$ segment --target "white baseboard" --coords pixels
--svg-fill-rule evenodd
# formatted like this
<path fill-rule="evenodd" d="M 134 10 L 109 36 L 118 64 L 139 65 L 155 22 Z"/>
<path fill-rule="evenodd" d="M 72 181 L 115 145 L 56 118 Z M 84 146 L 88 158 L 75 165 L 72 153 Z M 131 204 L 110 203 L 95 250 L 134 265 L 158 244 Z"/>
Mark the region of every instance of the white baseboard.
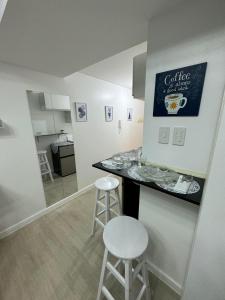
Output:
<path fill-rule="evenodd" d="M 172 278 L 164 272 L 154 264 L 148 260 L 147 263 L 148 268 L 151 273 L 152 273 L 163 282 L 179 295 L 181 295 L 182 291 L 182 286 L 178 283 Z"/>
<path fill-rule="evenodd" d="M 55 203 L 54 204 L 39 211 L 33 215 L 9 227 L 0 232 L 0 239 L 2 239 L 7 236 L 29 224 L 43 216 L 49 213 L 63 205 L 78 197 L 88 191 L 94 188 L 94 184 L 91 184 L 83 188 L 77 192 Z"/>

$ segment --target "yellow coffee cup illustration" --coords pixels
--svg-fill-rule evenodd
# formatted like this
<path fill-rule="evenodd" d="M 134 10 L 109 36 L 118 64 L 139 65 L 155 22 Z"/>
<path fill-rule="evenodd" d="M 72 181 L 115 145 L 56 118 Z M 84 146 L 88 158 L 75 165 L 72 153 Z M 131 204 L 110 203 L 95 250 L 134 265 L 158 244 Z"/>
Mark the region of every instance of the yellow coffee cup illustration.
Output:
<path fill-rule="evenodd" d="M 167 110 L 168 114 L 177 114 L 179 110 L 185 107 L 187 103 L 187 98 L 182 95 L 184 94 L 180 93 L 175 93 L 177 94 L 172 94 L 165 96 L 165 106 Z"/>

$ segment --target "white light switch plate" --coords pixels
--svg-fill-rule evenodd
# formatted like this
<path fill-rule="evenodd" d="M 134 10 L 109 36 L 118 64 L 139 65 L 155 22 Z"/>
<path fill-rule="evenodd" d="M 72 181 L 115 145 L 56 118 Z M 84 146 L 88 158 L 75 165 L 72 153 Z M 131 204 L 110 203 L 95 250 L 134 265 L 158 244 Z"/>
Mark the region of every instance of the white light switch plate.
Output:
<path fill-rule="evenodd" d="M 182 127 L 176 127 L 174 128 L 173 137 L 173 145 L 184 146 L 186 133 L 186 128 Z"/>
<path fill-rule="evenodd" d="M 159 137 L 158 142 L 162 144 L 168 144 L 169 142 L 170 132 L 170 128 L 168 127 L 160 127 L 159 130 Z"/>

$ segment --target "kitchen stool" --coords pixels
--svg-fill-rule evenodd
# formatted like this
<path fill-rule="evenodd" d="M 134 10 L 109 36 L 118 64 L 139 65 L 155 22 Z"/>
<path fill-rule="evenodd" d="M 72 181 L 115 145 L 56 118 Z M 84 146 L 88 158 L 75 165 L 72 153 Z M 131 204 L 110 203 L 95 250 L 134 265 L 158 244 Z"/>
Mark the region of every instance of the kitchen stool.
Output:
<path fill-rule="evenodd" d="M 105 283 L 109 277 L 113 275 L 125 289 L 125 300 L 134 300 L 134 295 L 132 286 L 133 282 L 136 278 L 140 280 L 142 284 L 140 291 L 136 299 L 141 300 L 145 293 L 145 299 L 150 300 L 151 295 L 146 265 L 145 251 L 146 251 L 148 244 L 148 235 L 147 231 L 140 221 L 127 216 L 120 216 L 113 219 L 105 226 L 103 234 L 103 239 L 105 246 L 105 250 L 97 297 L 97 300 L 100 300 L 102 293 L 107 299 L 111 300 L 115 299 L 105 285 Z M 109 262 L 108 257 L 108 253 L 119 259 L 114 265 Z M 117 267 L 123 262 L 125 266 L 125 276 L 122 276 Z M 137 260 L 138 262 L 135 268 L 132 267 L 132 261 Z"/>
<path fill-rule="evenodd" d="M 111 177 L 103 177 L 95 181 L 96 193 L 96 200 L 93 219 L 92 232 L 92 236 L 95 232 L 96 223 L 97 223 L 104 228 L 104 227 L 108 222 L 111 218 L 111 213 L 112 213 L 117 216 L 121 215 L 121 209 L 119 191 L 119 180 L 115 178 Z M 99 216 L 103 214 L 105 214 L 105 224 L 99 219 Z M 117 205 L 119 212 L 119 214 L 114 210 L 112 208 Z M 98 211 L 100 206 L 103 209 L 100 211 Z M 112 195 L 112 192 L 114 192 L 115 196 Z M 114 200 L 111 204 L 111 199 Z M 101 195 L 101 192 L 103 192 L 103 195 Z"/>
<path fill-rule="evenodd" d="M 47 151 L 45 150 L 40 150 L 39 152 L 38 150 L 38 155 L 40 167 L 41 173 L 42 176 L 46 175 L 50 175 L 49 176 L 52 182 L 54 181 L 51 170 L 48 160 L 47 155 Z"/>

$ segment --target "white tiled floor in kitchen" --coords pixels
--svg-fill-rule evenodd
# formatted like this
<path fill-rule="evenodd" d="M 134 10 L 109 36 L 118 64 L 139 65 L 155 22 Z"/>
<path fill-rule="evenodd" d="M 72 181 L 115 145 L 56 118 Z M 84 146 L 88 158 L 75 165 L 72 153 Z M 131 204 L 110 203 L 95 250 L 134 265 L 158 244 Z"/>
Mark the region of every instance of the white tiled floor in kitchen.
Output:
<path fill-rule="evenodd" d="M 63 177 L 54 174 L 54 182 L 52 182 L 48 179 L 44 179 L 44 193 L 45 191 L 46 202 L 47 206 L 50 206 L 59 201 L 73 194 L 78 191 L 77 182 L 77 177 L 76 173 Z"/>

